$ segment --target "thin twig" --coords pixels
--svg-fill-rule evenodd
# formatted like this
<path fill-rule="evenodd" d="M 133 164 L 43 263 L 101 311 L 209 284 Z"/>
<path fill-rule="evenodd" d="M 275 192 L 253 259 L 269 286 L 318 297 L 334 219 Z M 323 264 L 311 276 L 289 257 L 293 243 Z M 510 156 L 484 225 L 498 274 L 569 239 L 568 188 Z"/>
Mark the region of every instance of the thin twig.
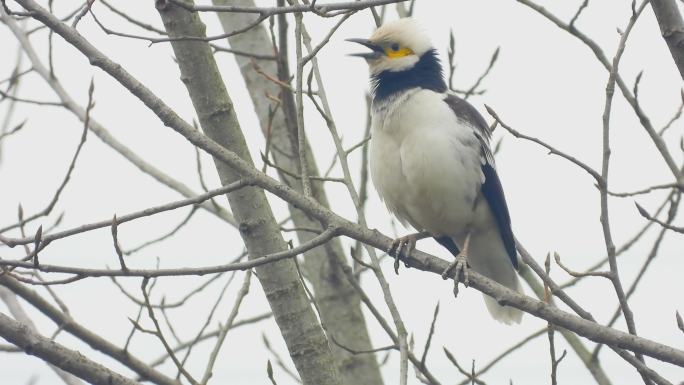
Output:
<path fill-rule="evenodd" d="M 574 29 L 574 25 L 575 23 L 578 19 L 583 11 L 585 10 L 589 3 L 589 0 L 584 0 L 570 21 L 568 25 L 570 29 Z"/>
<path fill-rule="evenodd" d="M 196 196 L 196 197 L 173 202 L 159 206 L 153 207 L 140 211 L 118 217 L 118 223 L 120 224 L 144 217 L 145 217 L 191 205 L 195 205 L 216 196 L 221 195 L 238 190 L 250 184 L 249 179 L 243 179 L 238 181 Z M 49 242 L 67 237 L 76 234 L 111 226 L 112 220 L 105 220 L 79 226 L 78 227 L 47 235 L 43 240 Z M 35 242 L 35 237 L 23 238 L 11 238 L 0 235 L 0 242 L 4 243 L 11 247 L 18 245 L 29 244 Z"/>
<path fill-rule="evenodd" d="M 463 98 L 467 99 L 474 94 L 482 82 L 488 75 L 495 64 L 498 58 L 500 50 L 500 47 L 497 47 L 490 59 L 488 66 L 482 74 L 478 78 L 474 84 L 466 91 Z"/>
<path fill-rule="evenodd" d="M 91 7 L 95 0 L 85 0 L 85 4 L 81 10 L 76 15 L 72 23 L 71 27 L 75 29 L 80 20 L 90 11 Z"/>
<path fill-rule="evenodd" d="M 52 272 L 74 274 L 81 279 L 85 277 L 106 277 L 119 276 L 142 277 L 178 276 L 203 275 L 238 270 L 245 270 L 286 259 L 292 258 L 313 248 L 324 244 L 337 235 L 337 228 L 329 227 L 319 235 L 304 243 L 294 248 L 266 255 L 260 258 L 242 262 L 237 262 L 207 267 L 194 267 L 163 269 L 133 269 L 123 270 L 101 269 L 70 267 L 57 265 L 39 264 L 21 261 L 0 259 L 0 266 L 18 267 L 38 270 L 44 272 Z"/>
<path fill-rule="evenodd" d="M 635 202 L 637 209 L 642 216 L 650 221 L 654 222 L 665 228 L 679 233 L 684 234 L 684 227 L 674 226 L 668 223 L 662 221 L 649 214 L 642 206 Z"/>
<path fill-rule="evenodd" d="M 125 263 L 122 252 L 121 247 L 119 243 L 118 236 L 118 223 L 116 215 L 114 215 L 112 221 L 111 230 L 113 241 L 115 251 L 119 260 L 121 271 L 125 272 L 129 270 L 128 269 Z"/>
<path fill-rule="evenodd" d="M 566 159 L 580 167 L 588 173 L 600 184 L 602 180 L 602 176 L 595 170 L 585 163 L 570 155 L 565 153 L 538 139 L 521 133 L 503 122 L 496 112 L 490 106 L 484 105 L 490 115 L 505 129 L 510 132 L 513 136 L 537 143 L 548 150 L 550 154 L 554 154 Z"/>
<path fill-rule="evenodd" d="M 425 367 L 428 352 L 430 347 L 431 341 L 435 331 L 435 326 L 437 318 L 439 311 L 439 301 L 435 307 L 432 321 L 430 327 L 428 335 L 420 362 L 421 367 Z"/>
<path fill-rule="evenodd" d="M 245 276 L 242 286 L 238 292 L 232 309 L 227 319 L 226 324 L 222 326 L 215 345 L 209 357 L 202 379 L 201 384 L 206 385 L 212 375 L 213 368 L 228 331 L 230 330 L 234 321 L 237 316 L 240 306 L 243 300 L 248 293 L 252 275 L 251 270 L 248 270 Z"/>
<path fill-rule="evenodd" d="M 486 385 L 486 383 L 478 378 L 476 373 L 472 373 L 475 371 L 467 371 L 461 367 L 461 366 L 450 351 L 445 347 L 442 348 L 448 360 L 457 368 L 459 372 L 467 377 L 465 381 L 467 382 L 474 383 L 480 385 Z"/>
<path fill-rule="evenodd" d="M 148 315 L 152 321 L 155 327 L 155 331 L 153 333 L 161 342 L 177 368 L 192 385 L 200 385 L 186 370 L 176 356 L 162 333 L 159 323 L 155 315 L 154 311 L 150 305 L 149 295 L 147 289 L 149 278 L 145 277 L 142 281 L 141 288 L 145 302 L 148 311 Z"/>

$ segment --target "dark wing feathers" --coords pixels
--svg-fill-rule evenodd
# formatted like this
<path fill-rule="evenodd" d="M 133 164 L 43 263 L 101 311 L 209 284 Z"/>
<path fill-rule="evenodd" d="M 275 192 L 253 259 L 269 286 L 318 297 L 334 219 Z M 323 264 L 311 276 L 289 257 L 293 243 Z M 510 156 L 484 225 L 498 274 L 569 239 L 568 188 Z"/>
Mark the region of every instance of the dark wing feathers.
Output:
<path fill-rule="evenodd" d="M 455 256 L 457 256 L 460 252 L 460 250 L 451 237 L 447 236 L 443 236 L 439 237 L 434 237 L 435 240 L 448 250 Z"/>
<path fill-rule="evenodd" d="M 515 239 L 511 227 L 511 221 L 501 183 L 497 173 L 493 165 L 486 164 L 481 167 L 485 177 L 485 181 L 482 186 L 482 193 L 486 199 L 496 219 L 504 245 L 514 267 L 518 268 Z"/>
<path fill-rule="evenodd" d="M 478 134 L 486 138 L 487 141 L 491 138 L 491 131 L 487 123 L 480 113 L 469 103 L 465 100 L 453 94 L 448 94 L 444 100 L 459 118 L 468 122 L 476 129 L 479 131 Z"/>
<path fill-rule="evenodd" d="M 489 140 L 491 136 L 491 131 L 485 120 L 475 108 L 466 101 L 453 94 L 447 94 L 445 101 L 454 112 L 460 120 L 466 121 L 474 128 L 476 136 L 480 142 L 483 159 L 482 170 L 484 180 L 481 191 L 496 219 L 503 242 L 513 266 L 517 269 L 518 265 L 516 253 L 515 239 L 511 227 L 511 221 L 501 182 L 496 171 L 493 154 L 489 146 Z M 437 241 L 453 252 L 453 250 L 438 238 Z"/>

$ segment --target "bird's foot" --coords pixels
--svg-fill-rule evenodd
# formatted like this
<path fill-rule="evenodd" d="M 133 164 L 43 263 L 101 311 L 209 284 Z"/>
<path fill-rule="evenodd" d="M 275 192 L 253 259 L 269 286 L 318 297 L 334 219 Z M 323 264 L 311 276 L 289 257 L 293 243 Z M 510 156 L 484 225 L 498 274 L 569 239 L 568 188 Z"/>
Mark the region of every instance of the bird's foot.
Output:
<path fill-rule="evenodd" d="M 455 298 L 458 294 L 458 286 L 459 282 L 463 282 L 464 286 L 467 287 L 469 286 L 469 277 L 468 272 L 469 268 L 467 258 L 467 254 L 462 251 L 462 252 L 458 254 L 453 262 L 443 271 L 442 276 L 443 279 L 448 279 L 452 270 L 454 271 L 454 288 L 453 290 Z"/>
<path fill-rule="evenodd" d="M 407 258 L 415 248 L 417 240 L 427 237 L 426 233 L 415 233 L 417 234 L 412 234 L 395 239 L 390 247 L 387 252 L 387 254 L 395 258 L 394 265 L 394 269 L 396 274 L 398 274 L 400 257 L 403 254 Z M 405 266 L 408 267 L 408 264 L 405 263 Z"/>
<path fill-rule="evenodd" d="M 468 272 L 469 267 L 468 266 L 467 255 L 461 251 L 456 257 L 452 263 L 442 272 L 442 279 L 448 279 L 452 270 L 454 270 L 454 277 L 456 281 L 462 280 L 466 287 L 467 287 L 469 283 Z M 462 279 L 458 277 L 462 275 Z"/>

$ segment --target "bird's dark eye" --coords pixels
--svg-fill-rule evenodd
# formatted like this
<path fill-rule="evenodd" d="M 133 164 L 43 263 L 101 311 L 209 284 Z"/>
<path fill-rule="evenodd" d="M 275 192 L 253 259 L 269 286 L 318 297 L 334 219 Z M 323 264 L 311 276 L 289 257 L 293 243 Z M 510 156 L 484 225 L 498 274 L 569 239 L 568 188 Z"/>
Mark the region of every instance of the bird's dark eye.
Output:
<path fill-rule="evenodd" d="M 392 44 L 390 48 L 394 51 L 399 51 L 400 47 L 399 44 L 395 44 L 397 43 L 393 44 Z"/>

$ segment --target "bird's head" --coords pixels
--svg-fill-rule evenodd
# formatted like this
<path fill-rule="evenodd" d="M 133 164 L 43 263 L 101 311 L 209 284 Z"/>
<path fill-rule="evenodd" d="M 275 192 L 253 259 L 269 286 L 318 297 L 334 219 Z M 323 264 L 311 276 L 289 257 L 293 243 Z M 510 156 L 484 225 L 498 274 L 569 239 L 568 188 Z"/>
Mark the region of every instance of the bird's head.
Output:
<path fill-rule="evenodd" d="M 369 39 L 347 39 L 350 41 L 361 44 L 370 49 L 370 52 L 356 54 L 352 56 L 363 57 L 368 63 L 370 71 L 373 97 L 374 102 L 382 100 L 407 90 L 417 88 L 426 89 L 441 93 L 447 91 L 447 86 L 444 79 L 442 67 L 436 53 L 427 35 L 416 22 L 409 18 L 405 18 L 396 21 L 390 22 L 378 28 Z"/>
<path fill-rule="evenodd" d="M 368 63 L 371 75 L 377 75 L 385 71 L 398 72 L 412 69 L 424 54 L 433 51 L 432 45 L 428 37 L 417 22 L 409 18 L 405 18 L 387 23 L 378 28 L 368 39 L 348 39 L 348 41 L 363 45 L 371 50 L 370 52 L 352 54 L 352 56 L 364 58 Z"/>

